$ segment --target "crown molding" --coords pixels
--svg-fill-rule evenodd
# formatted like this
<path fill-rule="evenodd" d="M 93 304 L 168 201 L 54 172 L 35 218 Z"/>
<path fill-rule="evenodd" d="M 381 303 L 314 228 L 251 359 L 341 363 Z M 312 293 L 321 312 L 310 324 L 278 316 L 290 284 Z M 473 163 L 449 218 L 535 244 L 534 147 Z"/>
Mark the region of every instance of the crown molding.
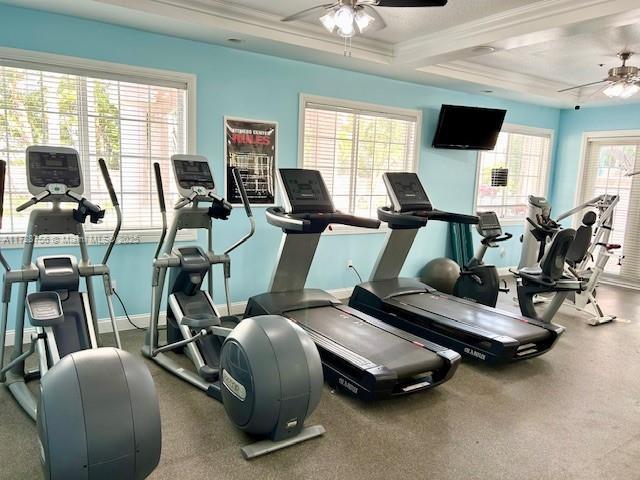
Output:
<path fill-rule="evenodd" d="M 473 52 L 473 48 L 482 45 L 492 46 L 499 50 L 515 48 L 547 41 L 569 35 L 575 35 L 612 26 L 620 26 L 640 22 L 640 3 L 636 0 L 542 0 L 525 6 L 512 9 L 393 45 L 395 62 L 411 65 L 417 68 L 472 57 L 480 54 Z"/>
<path fill-rule="evenodd" d="M 457 61 L 442 65 L 435 65 L 416 69 L 427 74 L 435 75 L 497 89 L 510 91 L 543 98 L 559 106 L 573 106 L 579 98 L 579 94 L 571 92 L 558 94 L 558 90 L 569 86 L 563 83 L 477 64 L 470 61 Z"/>
<path fill-rule="evenodd" d="M 232 3 L 216 0 L 94 0 L 95 2 L 160 16 L 174 21 L 187 22 L 192 25 L 224 31 L 241 37 L 272 41 L 288 44 L 293 46 L 307 48 L 344 56 L 345 44 L 341 38 L 330 35 L 319 25 L 308 23 L 283 23 L 279 16 Z M 351 44 L 351 56 L 360 59 L 377 63 L 390 64 L 393 57 L 393 45 L 362 37 L 356 37 Z"/>

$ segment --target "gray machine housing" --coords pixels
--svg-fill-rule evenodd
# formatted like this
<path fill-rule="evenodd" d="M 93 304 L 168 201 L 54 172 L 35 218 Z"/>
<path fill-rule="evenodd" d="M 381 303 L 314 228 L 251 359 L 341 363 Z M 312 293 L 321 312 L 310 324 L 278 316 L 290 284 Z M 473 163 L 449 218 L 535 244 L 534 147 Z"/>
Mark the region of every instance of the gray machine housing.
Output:
<path fill-rule="evenodd" d="M 144 364 L 127 352 L 113 348 L 106 347 L 100 349 L 79 351 L 66 356 L 42 379 L 37 421 L 39 436 L 41 440 L 41 458 L 45 479 L 144 479 L 151 473 L 159 462 L 161 447 L 161 428 L 158 402 L 152 378 Z"/>
<path fill-rule="evenodd" d="M 158 464 L 161 452 L 161 428 L 158 402 L 152 378 L 144 363 L 120 349 L 100 347 L 95 300 L 92 277 L 101 277 L 116 345 L 121 346 L 111 298 L 113 289 L 107 261 L 115 243 L 122 219 L 117 199 L 104 160 L 100 159 L 99 164 L 117 216 L 117 224 L 101 263 L 91 263 L 82 222 L 90 215 L 92 223 L 103 217 L 104 211 L 80 195 L 83 189 L 79 155 L 74 149 L 34 146 L 28 148 L 26 162 L 30 191 L 35 196 L 16 209 L 21 211 L 41 202 L 51 202 L 52 209 L 35 209 L 30 212 L 21 268 L 13 270 L 0 252 L 0 262 L 7 271 L 3 278 L 2 312 L 0 323 L 0 378 L 21 407 L 37 424 L 44 478 L 57 480 L 140 479 L 147 477 Z M 33 261 L 35 239 L 41 235 L 72 235 L 77 237 L 81 258 L 80 262 L 72 255 L 42 256 Z M 14 282 L 19 285 L 14 347 L 9 363 L 4 364 L 8 312 Z M 35 331 L 28 348 L 24 347 L 25 311 Z M 27 370 L 25 360 L 37 352 L 38 369 Z M 26 383 L 40 378 L 40 397 L 36 397 Z M 4 187 L 5 164 L 0 161 L 0 184 Z M 28 294 L 28 283 L 36 283 L 37 291 Z M 61 207 L 63 202 L 75 204 L 75 209 Z M 87 289 L 81 291 L 81 279 Z"/>

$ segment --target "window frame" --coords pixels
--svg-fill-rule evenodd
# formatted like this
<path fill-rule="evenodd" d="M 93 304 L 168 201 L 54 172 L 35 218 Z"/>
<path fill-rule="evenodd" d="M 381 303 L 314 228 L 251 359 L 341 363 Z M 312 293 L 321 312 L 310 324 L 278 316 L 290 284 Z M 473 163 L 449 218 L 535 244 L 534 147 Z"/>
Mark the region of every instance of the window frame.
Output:
<path fill-rule="evenodd" d="M 399 116 L 414 117 L 416 120 L 416 128 L 413 163 L 411 166 L 411 172 L 418 173 L 422 143 L 422 111 L 418 109 L 410 109 L 344 99 L 332 97 L 327 97 L 304 93 L 300 93 L 299 98 L 298 141 L 298 153 L 297 168 L 303 168 L 304 164 L 304 143 L 305 121 L 305 110 L 307 102 L 318 103 L 339 108 L 359 110 L 366 110 L 386 114 Z M 372 234 L 385 233 L 389 231 L 388 227 L 384 222 L 378 230 L 368 229 L 343 225 L 332 225 L 331 230 L 327 229 L 324 233 L 329 235 L 362 234 Z"/>
<path fill-rule="evenodd" d="M 573 200 L 573 205 L 577 205 L 581 203 L 584 187 L 584 176 L 588 167 L 587 164 L 587 152 L 589 141 L 593 139 L 597 140 L 610 138 L 612 139 L 630 137 L 640 138 L 640 129 L 632 130 L 593 131 L 583 132 L 582 137 L 577 179 L 578 183 L 578 187 L 575 192 Z"/>
<path fill-rule="evenodd" d="M 544 189 L 541 195 L 547 198 L 550 190 L 552 165 L 553 165 L 555 149 L 555 130 L 551 129 L 510 123 L 504 123 L 502 127 L 501 132 L 512 134 L 528 135 L 533 136 L 545 136 L 549 138 L 548 158 L 545 175 Z M 476 173 L 473 203 L 473 209 L 474 215 L 478 210 L 478 194 L 480 186 L 481 170 L 481 156 L 484 151 L 478 151 L 476 158 Z M 515 218 L 500 218 L 501 225 L 519 225 L 523 223 L 525 217 L 517 219 Z"/>
<path fill-rule="evenodd" d="M 4 47 L 0 47 L 0 65 L 17 68 L 41 70 L 49 72 L 64 73 L 74 75 L 168 87 L 174 87 L 178 84 L 186 86 L 185 92 L 186 98 L 185 111 L 186 153 L 193 154 L 197 148 L 197 109 L 197 75 L 169 70 L 135 66 L 127 64 L 103 61 L 50 53 Z M 161 228 L 155 229 L 123 229 L 119 237 L 126 238 L 137 237 L 140 243 L 154 243 L 160 240 Z M 6 249 L 24 248 L 17 240 L 24 237 L 24 233 L 0 233 L 1 246 Z M 37 247 L 69 247 L 63 242 L 56 243 L 50 240 L 55 236 L 42 236 L 42 242 L 35 243 Z M 176 241 L 197 240 L 196 231 L 180 231 L 176 237 Z M 110 233 L 110 230 L 93 230 L 86 235 L 89 239 L 98 238 L 105 233 Z M 102 242 L 89 240 L 88 245 L 98 245 Z"/>

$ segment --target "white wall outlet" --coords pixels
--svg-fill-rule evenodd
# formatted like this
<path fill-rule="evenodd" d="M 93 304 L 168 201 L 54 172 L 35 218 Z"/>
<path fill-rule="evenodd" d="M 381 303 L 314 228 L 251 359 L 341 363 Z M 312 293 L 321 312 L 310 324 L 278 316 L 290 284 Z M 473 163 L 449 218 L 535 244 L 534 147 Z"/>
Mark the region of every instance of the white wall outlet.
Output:
<path fill-rule="evenodd" d="M 111 284 L 112 290 L 116 290 L 117 292 L 117 284 L 116 280 L 112 279 L 111 282 Z"/>
<path fill-rule="evenodd" d="M 350 258 L 347 263 L 347 267 L 350 268 L 354 267 L 353 266 L 353 262 Z"/>

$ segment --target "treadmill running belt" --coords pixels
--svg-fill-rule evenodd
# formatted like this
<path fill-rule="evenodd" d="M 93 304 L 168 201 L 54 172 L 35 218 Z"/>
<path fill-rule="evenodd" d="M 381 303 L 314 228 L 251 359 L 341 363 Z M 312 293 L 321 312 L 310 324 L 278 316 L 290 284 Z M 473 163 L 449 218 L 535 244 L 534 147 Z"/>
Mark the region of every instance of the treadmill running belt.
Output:
<path fill-rule="evenodd" d="M 445 364 L 441 357 L 430 351 L 370 324 L 364 320 L 345 313 L 331 306 L 319 307 L 287 312 L 285 315 L 294 320 L 302 326 L 326 337 L 331 340 L 379 365 L 396 372 L 399 378 L 403 378 L 407 376 L 442 368 Z"/>
<path fill-rule="evenodd" d="M 401 312 L 401 306 L 405 305 L 448 318 L 454 321 L 472 326 L 498 335 L 510 337 L 522 343 L 537 342 L 547 338 L 551 333 L 542 328 L 514 318 L 498 311 L 489 311 L 482 307 L 466 303 L 462 304 L 451 298 L 427 293 L 420 293 L 395 296 L 385 303 Z M 438 323 L 438 317 L 429 317 L 434 322 Z M 398 302 L 400 306 L 393 305 Z"/>

